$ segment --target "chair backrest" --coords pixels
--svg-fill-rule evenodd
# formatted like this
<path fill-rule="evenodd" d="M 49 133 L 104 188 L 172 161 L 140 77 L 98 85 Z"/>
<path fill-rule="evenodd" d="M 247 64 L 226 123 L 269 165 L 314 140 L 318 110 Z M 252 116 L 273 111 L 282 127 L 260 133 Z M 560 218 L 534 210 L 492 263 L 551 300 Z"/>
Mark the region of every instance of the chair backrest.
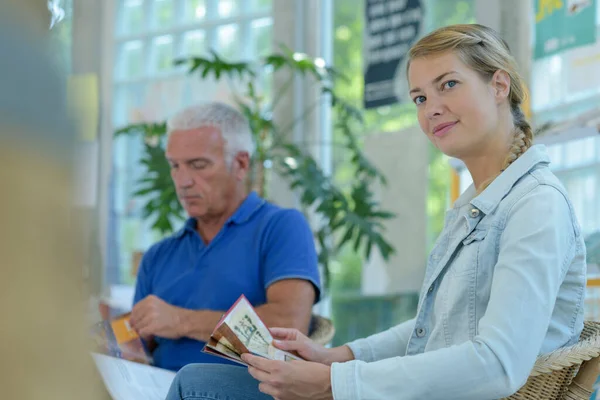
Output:
<path fill-rule="evenodd" d="M 335 329 L 332 321 L 328 319 L 318 315 L 313 314 L 310 328 L 309 337 L 315 342 L 324 346 L 328 344 L 333 338 L 335 334 Z"/>
<path fill-rule="evenodd" d="M 537 360 L 526 384 L 516 393 L 505 399 L 519 400 L 588 400 L 592 392 L 592 387 L 600 373 L 600 322 L 586 321 L 578 343 L 572 346 L 559 349 L 549 354 L 541 356 Z"/>

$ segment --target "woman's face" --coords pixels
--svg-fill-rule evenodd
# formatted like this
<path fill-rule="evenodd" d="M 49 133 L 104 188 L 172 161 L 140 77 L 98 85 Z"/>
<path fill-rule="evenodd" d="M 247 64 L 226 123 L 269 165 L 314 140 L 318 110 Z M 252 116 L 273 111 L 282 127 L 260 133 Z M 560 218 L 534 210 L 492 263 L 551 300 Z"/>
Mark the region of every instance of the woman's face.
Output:
<path fill-rule="evenodd" d="M 475 155 L 483 150 L 491 138 L 497 134 L 499 123 L 499 105 L 506 102 L 510 88 L 510 77 L 503 71 L 497 71 L 489 82 L 485 82 L 479 74 L 461 61 L 453 51 L 440 54 L 412 59 L 408 74 L 410 95 L 417 107 L 420 127 L 434 145 L 447 155 L 461 159 Z"/>

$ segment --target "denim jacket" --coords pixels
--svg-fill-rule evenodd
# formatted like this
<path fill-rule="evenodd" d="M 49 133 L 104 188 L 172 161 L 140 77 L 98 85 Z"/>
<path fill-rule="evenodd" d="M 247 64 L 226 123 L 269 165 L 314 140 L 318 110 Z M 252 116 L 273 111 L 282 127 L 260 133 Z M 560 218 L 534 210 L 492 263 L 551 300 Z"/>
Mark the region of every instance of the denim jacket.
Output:
<path fill-rule="evenodd" d="M 536 145 L 526 151 L 476 197 L 473 185 L 458 200 L 446 216 L 444 228 L 428 260 L 425 277 L 415 318 L 381 333 L 348 344 L 355 357 L 353 361 L 333 364 L 331 375 L 334 398 L 338 400 L 369 399 L 496 399 L 511 395 L 525 383 L 538 355 L 576 342 L 583 328 L 583 309 L 586 280 L 585 247 L 573 209 L 565 190 L 548 167 L 549 161 L 544 145 Z"/>

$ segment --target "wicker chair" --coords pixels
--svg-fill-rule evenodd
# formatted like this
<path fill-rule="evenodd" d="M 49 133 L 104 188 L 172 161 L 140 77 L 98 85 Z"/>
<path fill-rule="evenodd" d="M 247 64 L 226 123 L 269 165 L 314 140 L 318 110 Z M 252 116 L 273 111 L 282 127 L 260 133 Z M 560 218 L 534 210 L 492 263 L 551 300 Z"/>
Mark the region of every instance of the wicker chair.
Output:
<path fill-rule="evenodd" d="M 547 355 L 541 356 L 537 360 L 526 384 L 517 393 L 505 399 L 516 400 L 588 400 L 592 393 L 592 387 L 600 373 L 600 322 L 586 321 L 579 342 L 575 345 L 559 349 Z"/>
<path fill-rule="evenodd" d="M 328 344 L 332 340 L 335 333 L 335 329 L 332 321 L 324 317 L 313 314 L 311 322 L 309 337 L 315 342 L 324 346 Z"/>

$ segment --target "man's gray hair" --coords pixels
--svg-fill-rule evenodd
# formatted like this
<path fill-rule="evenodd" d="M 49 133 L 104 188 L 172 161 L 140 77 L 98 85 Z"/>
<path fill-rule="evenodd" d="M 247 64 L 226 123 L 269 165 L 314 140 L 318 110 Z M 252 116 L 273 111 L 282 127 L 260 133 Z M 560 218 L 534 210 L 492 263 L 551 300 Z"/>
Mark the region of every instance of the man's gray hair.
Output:
<path fill-rule="evenodd" d="M 211 126 L 220 130 L 222 136 L 226 143 L 225 148 L 225 158 L 229 165 L 237 153 L 242 152 L 247 152 L 251 158 L 256 147 L 255 146 L 248 119 L 236 109 L 226 104 L 218 102 L 212 102 L 207 104 L 195 105 L 182 110 L 170 118 L 167 122 L 167 136 L 176 130 L 189 130 L 201 128 L 207 126 Z"/>

